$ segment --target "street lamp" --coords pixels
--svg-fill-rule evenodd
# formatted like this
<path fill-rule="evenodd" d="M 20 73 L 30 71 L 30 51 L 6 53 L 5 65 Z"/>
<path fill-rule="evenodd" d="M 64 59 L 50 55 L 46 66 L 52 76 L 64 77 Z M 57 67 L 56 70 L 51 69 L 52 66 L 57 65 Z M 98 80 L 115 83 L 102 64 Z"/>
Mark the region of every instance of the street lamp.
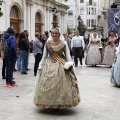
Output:
<path fill-rule="evenodd" d="M 58 11 L 56 7 L 54 5 L 54 9 L 53 7 L 52 10 L 53 15 L 57 13 L 58 13 Z"/>
<path fill-rule="evenodd" d="M 53 20 L 52 25 L 53 23 L 53 28 L 57 27 L 58 25 L 58 20 L 57 15 L 58 11 L 56 7 L 54 5 L 54 8 L 52 8 Z"/>
<path fill-rule="evenodd" d="M 0 0 L 0 5 L 2 5 L 3 0 Z"/>

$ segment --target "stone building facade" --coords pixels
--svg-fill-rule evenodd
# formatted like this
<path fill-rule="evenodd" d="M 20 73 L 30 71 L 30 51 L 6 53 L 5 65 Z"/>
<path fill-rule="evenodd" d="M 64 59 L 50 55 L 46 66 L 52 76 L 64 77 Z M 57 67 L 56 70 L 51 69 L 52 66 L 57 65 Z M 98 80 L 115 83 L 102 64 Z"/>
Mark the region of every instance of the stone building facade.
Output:
<path fill-rule="evenodd" d="M 70 8 L 66 5 L 64 4 L 68 1 L 66 0 L 60 0 L 62 1 L 54 0 L 4 0 L 1 7 L 1 11 L 2 11 L 4 15 L 1 17 L 0 18 L 0 30 L 1 32 L 5 31 L 9 26 L 15 27 L 14 28 L 17 32 L 21 32 L 24 30 L 28 30 L 30 35 L 29 34 L 29 38 L 30 40 L 34 39 L 34 33 L 37 32 L 49 31 L 52 27 L 52 19 L 53 17 L 52 12 L 52 8 L 55 6 L 58 10 L 58 23 L 60 28 L 63 33 L 67 31 L 67 26 L 66 21 L 67 9 Z"/>

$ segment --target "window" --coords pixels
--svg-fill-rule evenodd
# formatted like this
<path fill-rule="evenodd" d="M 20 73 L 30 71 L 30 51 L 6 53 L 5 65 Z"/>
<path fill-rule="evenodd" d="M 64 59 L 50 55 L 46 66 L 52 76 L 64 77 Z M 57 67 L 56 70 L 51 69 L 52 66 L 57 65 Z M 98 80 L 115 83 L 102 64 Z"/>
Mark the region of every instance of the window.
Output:
<path fill-rule="evenodd" d="M 84 3 L 84 0 L 80 0 L 80 3 Z"/>
<path fill-rule="evenodd" d="M 41 16 L 40 12 L 37 12 L 35 16 L 35 32 L 39 32 L 40 34 L 41 30 Z"/>
<path fill-rule="evenodd" d="M 89 26 L 88 19 L 87 20 L 87 28 Z"/>
<path fill-rule="evenodd" d="M 82 7 L 80 10 L 80 14 L 83 15 L 84 13 L 84 9 Z"/>
<path fill-rule="evenodd" d="M 68 15 L 73 15 L 73 10 L 69 10 L 68 13 Z"/>
<path fill-rule="evenodd" d="M 94 15 L 94 8 L 91 8 L 91 14 Z"/>
<path fill-rule="evenodd" d="M 89 4 L 92 5 L 92 0 L 89 0 Z"/>
<path fill-rule="evenodd" d="M 87 16 L 89 13 L 89 8 L 87 8 Z"/>
<path fill-rule="evenodd" d="M 91 27 L 94 27 L 94 19 L 91 19 Z"/>
<path fill-rule="evenodd" d="M 91 19 L 91 27 L 97 26 L 96 25 L 96 20 L 95 19 Z"/>
<path fill-rule="evenodd" d="M 90 6 L 89 9 L 89 16 L 91 14 L 90 11 Z"/>
<path fill-rule="evenodd" d="M 89 28 L 90 26 L 90 18 L 89 20 Z"/>
<path fill-rule="evenodd" d="M 17 10 L 16 6 L 13 6 L 11 9 L 10 13 L 10 17 L 15 18 L 19 18 L 18 9 Z"/>
<path fill-rule="evenodd" d="M 90 19 L 87 19 L 87 27 L 90 27 Z"/>
<path fill-rule="evenodd" d="M 68 21 L 67 26 L 69 27 L 73 27 L 73 21 L 69 20 L 71 21 Z"/>
<path fill-rule="evenodd" d="M 41 20 L 41 16 L 39 12 L 38 11 L 35 17 L 35 22 L 40 22 Z"/>
<path fill-rule="evenodd" d="M 95 9 L 95 16 L 96 14 L 96 7 Z"/>

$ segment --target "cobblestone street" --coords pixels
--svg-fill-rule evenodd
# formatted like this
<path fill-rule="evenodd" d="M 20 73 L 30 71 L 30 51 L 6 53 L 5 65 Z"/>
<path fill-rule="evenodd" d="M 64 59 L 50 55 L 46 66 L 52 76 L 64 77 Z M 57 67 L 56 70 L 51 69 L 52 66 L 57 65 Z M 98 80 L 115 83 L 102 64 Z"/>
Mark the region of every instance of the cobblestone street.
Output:
<path fill-rule="evenodd" d="M 2 64 L 2 60 L 0 57 L 0 110 L 0 120 L 120 120 L 120 88 L 118 87 L 114 87 L 114 86 L 110 84 L 110 68 L 104 67 L 105 66 L 91 67 L 87 67 L 84 63 L 82 67 L 79 65 L 76 69 L 75 67 L 79 85 L 81 99 L 81 103 L 78 106 L 73 108 L 55 111 L 49 112 L 46 111 L 38 108 L 33 104 L 34 91 L 35 85 L 35 78 L 33 73 L 34 59 L 33 54 L 30 54 L 29 63 L 29 68 L 32 69 L 28 71 L 28 75 L 23 75 L 22 76 L 20 72 L 14 72 L 14 77 L 19 86 L 11 88 L 5 87 L 5 80 L 2 80 L 1 72 Z"/>

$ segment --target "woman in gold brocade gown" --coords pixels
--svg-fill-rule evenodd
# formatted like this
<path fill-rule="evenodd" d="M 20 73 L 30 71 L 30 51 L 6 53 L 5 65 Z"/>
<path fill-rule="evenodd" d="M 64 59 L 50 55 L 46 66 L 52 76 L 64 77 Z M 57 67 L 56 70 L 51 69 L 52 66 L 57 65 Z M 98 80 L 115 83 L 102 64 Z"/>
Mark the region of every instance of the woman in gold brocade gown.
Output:
<path fill-rule="evenodd" d="M 53 28 L 51 31 L 51 35 L 48 39 L 44 48 L 43 58 L 42 59 L 39 65 L 37 76 L 36 86 L 35 90 L 34 103 L 35 105 L 41 108 L 50 108 L 54 109 L 69 108 L 75 106 L 76 106 L 79 104 L 80 100 L 79 92 L 77 82 L 75 79 L 75 76 L 70 74 L 70 72 L 64 69 L 64 65 L 62 64 L 53 57 L 50 50 L 48 46 L 50 46 L 56 55 L 57 54 L 64 62 L 71 61 L 71 58 L 69 53 L 69 49 L 67 44 L 63 37 L 58 28 Z"/>

